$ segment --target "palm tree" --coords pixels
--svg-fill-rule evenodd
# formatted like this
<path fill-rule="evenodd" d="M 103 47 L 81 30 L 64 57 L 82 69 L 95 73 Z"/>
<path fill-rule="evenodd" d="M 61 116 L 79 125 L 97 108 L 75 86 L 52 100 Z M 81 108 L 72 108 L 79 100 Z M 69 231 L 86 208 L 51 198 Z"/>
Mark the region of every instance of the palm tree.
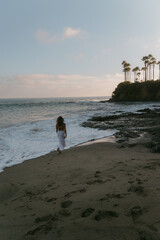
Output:
<path fill-rule="evenodd" d="M 148 56 L 144 56 L 142 59 L 143 63 L 144 61 L 145 73 L 145 83 L 147 80 L 147 73 L 148 67 L 149 57 Z"/>
<path fill-rule="evenodd" d="M 131 76 L 130 73 L 130 69 L 131 71 L 130 63 L 129 65 L 126 69 L 128 77 L 127 75 L 127 81 L 130 81 Z"/>
<path fill-rule="evenodd" d="M 129 73 L 131 69 L 130 66 L 130 64 L 125 61 L 122 62 L 124 75 L 124 79 L 125 83 L 127 80 L 127 76 L 128 74 L 126 73 Z"/>
<path fill-rule="evenodd" d="M 147 64 L 149 68 L 148 71 L 149 69 L 149 80 L 151 80 L 151 72 L 152 62 L 153 56 L 154 55 L 150 54 L 148 56 L 148 64 Z"/>
<path fill-rule="evenodd" d="M 137 74 L 138 79 L 140 82 L 140 77 L 141 73 L 140 70 Z"/>
<path fill-rule="evenodd" d="M 157 65 L 159 65 L 159 81 L 160 79 L 160 60 L 159 62 L 158 60 Z"/>
<path fill-rule="evenodd" d="M 122 63 L 123 67 L 124 65 L 124 64 L 128 63 L 124 60 Z"/>
<path fill-rule="evenodd" d="M 136 79 L 136 68 L 133 68 L 132 70 L 134 73 L 134 83 Z"/>
<path fill-rule="evenodd" d="M 123 68 L 124 76 L 124 80 L 126 83 L 126 75 L 125 66 L 127 62 L 125 60 L 122 62 Z"/>
<path fill-rule="evenodd" d="M 154 72 L 155 68 L 156 60 L 154 57 L 151 59 L 152 61 L 151 63 L 153 67 L 153 81 L 154 79 Z"/>
<path fill-rule="evenodd" d="M 152 59 L 153 57 L 152 53 L 151 55 L 150 53 L 148 56 L 149 59 Z"/>
<path fill-rule="evenodd" d="M 147 65 L 148 65 L 148 80 L 151 80 L 151 70 L 152 62 L 149 61 Z"/>
<path fill-rule="evenodd" d="M 123 71 L 125 75 L 125 82 L 128 81 L 128 75 L 127 77 L 128 74 L 126 73 L 129 73 L 131 69 L 129 66 L 127 68 L 126 66 L 123 70 Z"/>
<path fill-rule="evenodd" d="M 137 79 L 137 72 L 141 70 L 140 69 L 139 67 L 135 67 L 135 68 L 131 70 L 134 72 L 134 83 Z"/>
<path fill-rule="evenodd" d="M 147 68 L 143 67 L 142 66 L 141 71 L 143 71 L 143 82 L 145 79 L 145 73 L 146 69 Z"/>

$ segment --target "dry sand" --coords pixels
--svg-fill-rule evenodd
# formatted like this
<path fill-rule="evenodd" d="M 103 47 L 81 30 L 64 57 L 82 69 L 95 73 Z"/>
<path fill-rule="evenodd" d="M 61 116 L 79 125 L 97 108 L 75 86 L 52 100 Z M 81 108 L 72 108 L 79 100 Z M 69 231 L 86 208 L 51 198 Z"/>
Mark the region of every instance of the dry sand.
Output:
<path fill-rule="evenodd" d="M 151 152 L 141 144 L 123 149 L 120 144 L 103 142 L 84 146 L 76 147 L 65 151 L 61 154 L 53 152 L 41 157 L 27 161 L 22 164 L 7 168 L 0 175 L 0 240 L 94 240 L 151 240 L 160 239 L 160 154 Z"/>

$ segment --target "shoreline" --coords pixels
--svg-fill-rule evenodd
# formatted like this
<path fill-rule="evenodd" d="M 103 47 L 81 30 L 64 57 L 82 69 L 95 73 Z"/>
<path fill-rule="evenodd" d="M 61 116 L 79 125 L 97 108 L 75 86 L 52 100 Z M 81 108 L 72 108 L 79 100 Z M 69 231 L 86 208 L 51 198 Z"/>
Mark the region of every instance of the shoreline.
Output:
<path fill-rule="evenodd" d="M 86 141 L 79 144 L 77 144 L 68 148 L 65 148 L 63 152 L 62 153 L 65 151 L 79 147 L 84 146 L 100 143 L 115 143 L 113 144 L 119 143 L 118 137 L 117 139 L 115 136 L 115 134 L 109 136 L 96 139 Z M 120 144 L 120 147 L 126 147 L 139 144 L 145 144 L 151 141 L 151 138 L 146 133 L 142 133 L 141 136 L 134 138 L 129 140 L 128 143 Z M 57 153 L 56 149 L 45 154 L 35 157 L 36 158 L 27 159 L 20 163 L 17 163 L 11 166 L 5 167 L 4 166 L 3 171 L 0 172 L 0 176 L 6 169 L 11 168 L 15 166 L 20 165 L 26 162 L 27 161 L 32 161 L 32 160 L 47 156 L 50 154 L 54 153 L 58 154 Z"/>
<path fill-rule="evenodd" d="M 100 138 L 86 141 L 87 142 L 78 143 L 80 144 L 76 144 L 73 146 L 67 147 L 63 150 L 68 150 L 73 148 L 81 146 L 86 145 L 92 144 L 100 142 L 115 142 L 115 139 L 114 135 L 110 135 L 110 136 Z M 47 153 L 40 155 L 39 156 L 24 160 L 23 161 L 23 162 L 12 164 L 14 165 L 4 167 L 2 170 L 1 172 L 0 170 L 0 174 L 8 168 L 11 168 L 17 165 L 22 164 L 27 161 L 29 161 L 37 158 L 42 157 L 51 153 L 56 152 L 57 154 L 57 151 L 55 150 L 51 151 L 50 151 Z"/>
<path fill-rule="evenodd" d="M 84 146 L 97 143 L 109 142 L 116 143 L 114 134 L 106 137 L 104 137 L 100 138 L 87 141 L 76 145 L 70 148 L 78 147 L 83 146 Z"/>
<path fill-rule="evenodd" d="M 133 240 L 142 239 L 149 239 L 158 240 L 160 235 L 159 211 L 160 207 L 159 199 L 160 195 L 159 181 L 160 171 L 160 153 L 151 153 L 142 142 L 124 147 L 122 143 L 104 142 L 95 142 L 97 143 L 70 148 L 59 154 L 54 151 L 42 156 L 5 169 L 0 175 L 0 235 L 3 240 L 48 240 L 52 239 L 61 240 L 89 239 L 93 240 L 98 239 L 104 240 L 108 239 L 112 240 L 117 239 L 121 240 L 130 239 L 131 234 Z"/>

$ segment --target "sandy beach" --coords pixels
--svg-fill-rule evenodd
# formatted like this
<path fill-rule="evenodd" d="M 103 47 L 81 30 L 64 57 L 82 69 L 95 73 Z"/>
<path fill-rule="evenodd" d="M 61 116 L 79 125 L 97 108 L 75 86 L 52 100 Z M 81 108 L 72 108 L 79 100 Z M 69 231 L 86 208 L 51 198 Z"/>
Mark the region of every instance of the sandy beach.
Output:
<path fill-rule="evenodd" d="M 128 147 L 123 147 L 120 143 L 104 142 L 99 142 L 88 145 L 76 147 L 65 151 L 61 154 L 54 152 L 6 169 L 0 175 L 0 239 L 7 240 L 48 240 L 52 239 L 57 240 L 81 240 L 90 239 L 113 240 L 111 239 L 149 240 L 160 239 L 160 188 L 159 184 L 160 180 L 160 153 L 153 153 L 141 143 Z"/>

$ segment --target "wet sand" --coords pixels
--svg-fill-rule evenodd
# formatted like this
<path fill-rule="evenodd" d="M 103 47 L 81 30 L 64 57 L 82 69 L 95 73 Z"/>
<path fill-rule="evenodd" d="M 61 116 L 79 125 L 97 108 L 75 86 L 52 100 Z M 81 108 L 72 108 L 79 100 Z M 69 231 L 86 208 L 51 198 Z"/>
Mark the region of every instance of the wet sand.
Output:
<path fill-rule="evenodd" d="M 160 153 L 152 153 L 141 142 L 133 146 L 125 147 L 119 143 L 105 142 L 99 142 L 91 144 L 77 147 L 66 150 L 61 154 L 54 152 L 6 169 L 0 175 L 0 239 L 5 240 L 88 240 L 151 240 L 160 239 Z"/>

